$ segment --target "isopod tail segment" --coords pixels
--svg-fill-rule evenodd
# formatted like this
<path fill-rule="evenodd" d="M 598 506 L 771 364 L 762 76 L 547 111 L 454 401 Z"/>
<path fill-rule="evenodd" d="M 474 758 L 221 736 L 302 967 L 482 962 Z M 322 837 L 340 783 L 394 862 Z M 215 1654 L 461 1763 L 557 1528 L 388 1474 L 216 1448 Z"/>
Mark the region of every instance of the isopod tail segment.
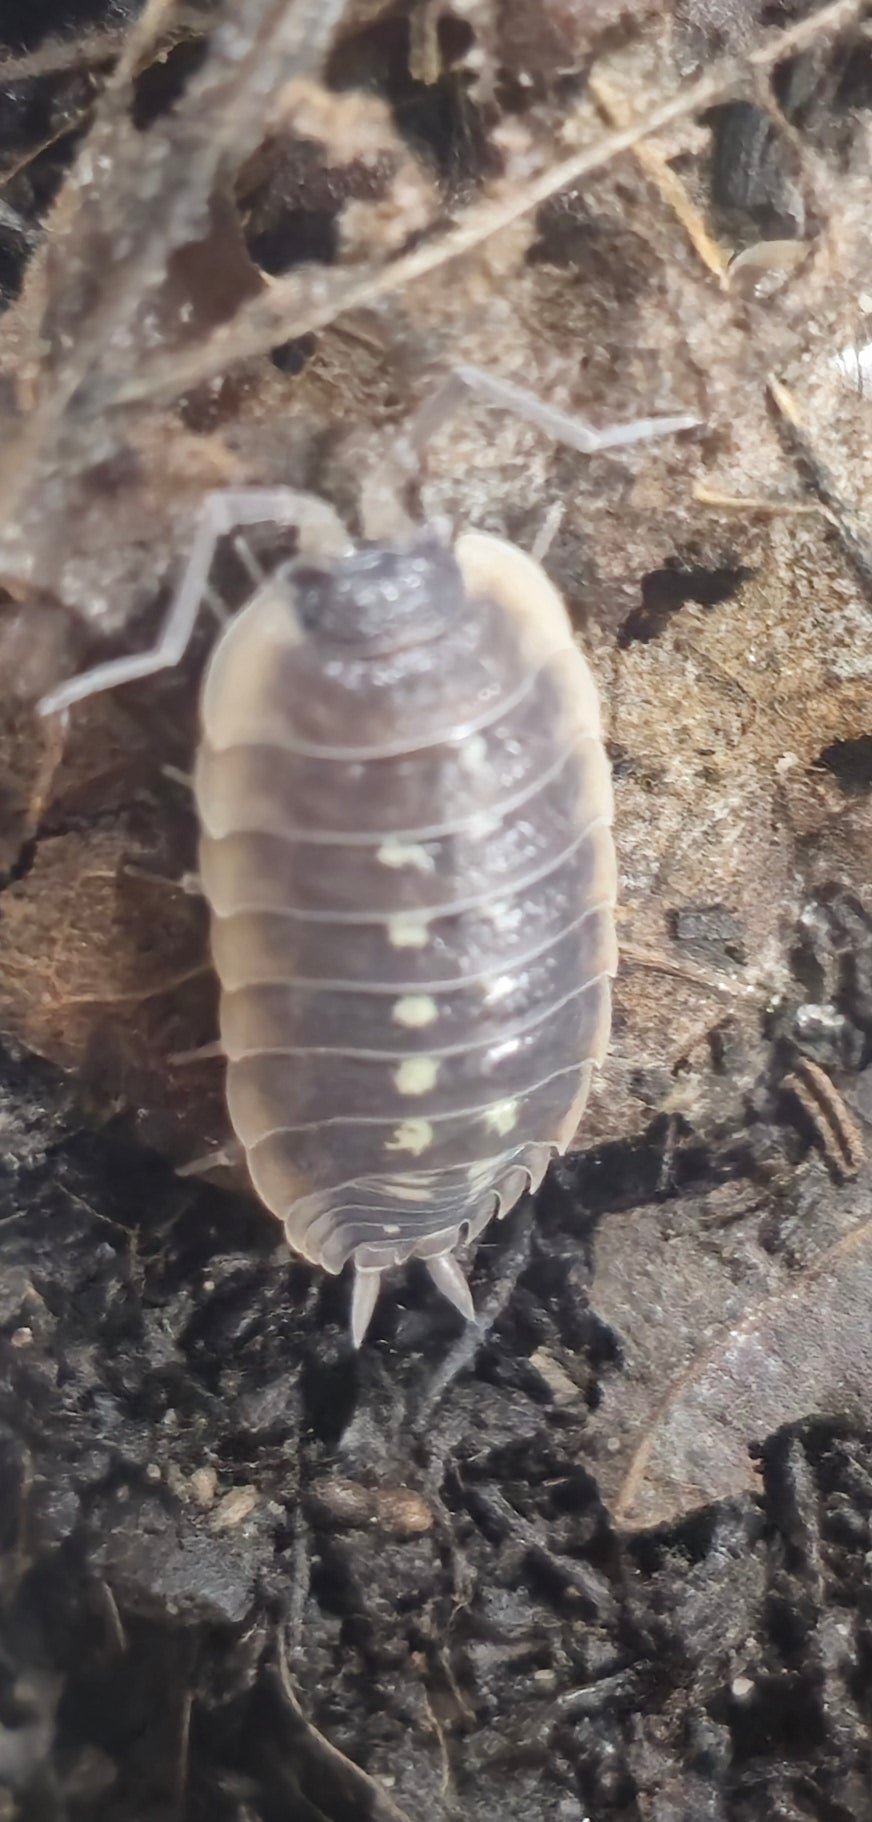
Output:
<path fill-rule="evenodd" d="M 555 1146 L 543 1144 L 526 1148 L 525 1162 L 512 1165 L 501 1178 L 495 1204 L 496 1218 L 511 1210 L 522 1194 L 536 1193 L 557 1151 Z M 467 1322 L 476 1323 L 477 1315 L 468 1282 L 453 1250 L 443 1250 L 420 1257 L 434 1285 Z M 363 1266 L 355 1258 L 350 1327 L 353 1345 L 359 1349 L 368 1330 L 377 1302 L 385 1266 Z"/>

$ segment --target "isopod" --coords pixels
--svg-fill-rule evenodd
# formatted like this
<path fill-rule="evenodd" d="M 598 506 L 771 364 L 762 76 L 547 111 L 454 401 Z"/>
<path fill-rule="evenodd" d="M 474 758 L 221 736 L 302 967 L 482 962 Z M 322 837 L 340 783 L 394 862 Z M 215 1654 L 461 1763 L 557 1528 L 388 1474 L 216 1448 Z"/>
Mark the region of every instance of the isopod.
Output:
<path fill-rule="evenodd" d="M 513 1206 L 573 1138 L 610 1034 L 610 984 L 617 965 L 611 785 L 595 685 L 560 596 L 535 559 L 494 535 L 426 526 L 353 546 L 326 504 L 276 488 L 211 498 L 185 579 L 156 650 L 108 663 L 63 686 L 41 705 L 45 712 L 175 661 L 187 644 L 217 538 L 238 523 L 275 518 L 299 525 L 301 554 L 266 577 L 219 638 L 205 673 L 194 787 L 200 825 L 199 874 L 210 909 L 230 1121 L 260 1200 L 282 1221 L 290 1249 L 334 1274 L 353 1262 L 352 1337 L 360 1344 L 374 1307 L 383 1271 L 421 1258 L 437 1286 L 471 1320 L 475 1312 L 455 1249 Z M 694 418 L 650 419 L 599 434 L 506 384 L 463 370 L 461 381 L 586 450 L 693 426 Z"/>

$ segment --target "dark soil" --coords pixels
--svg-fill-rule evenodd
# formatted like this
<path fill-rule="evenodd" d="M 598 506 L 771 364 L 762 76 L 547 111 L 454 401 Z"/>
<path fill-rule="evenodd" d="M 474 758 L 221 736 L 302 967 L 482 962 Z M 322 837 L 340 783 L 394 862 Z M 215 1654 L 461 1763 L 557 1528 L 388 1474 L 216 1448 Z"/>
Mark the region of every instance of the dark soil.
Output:
<path fill-rule="evenodd" d="M 109 1819 L 382 1817 L 407 1816 L 711 1819 L 866 1817 L 869 1791 L 871 1437 L 830 1422 L 770 1438 L 762 1452 L 760 1491 L 638 1540 L 617 1536 L 597 1491 L 586 1432 L 601 1375 L 619 1371 L 620 1344 L 589 1306 L 590 1225 L 582 1212 L 591 1163 L 566 1166 L 479 1256 L 472 1283 L 490 1333 L 476 1347 L 420 1279 L 380 1307 L 372 1343 L 355 1359 L 347 1345 L 345 1291 L 282 1258 L 266 1222 L 244 1204 L 190 1187 L 109 1132 L 84 1135 L 66 1090 L 46 1069 L 7 1058 L 3 1069 L 3 1543 L 2 1770 L 14 1816 Z M 597 1220 L 609 1220 L 609 1178 L 617 1201 L 644 1195 L 653 1160 L 606 1159 Z M 702 1208 L 703 1161 L 674 1198 L 688 1220 Z M 573 1361 L 578 1390 L 549 1387 L 547 1362 Z"/>

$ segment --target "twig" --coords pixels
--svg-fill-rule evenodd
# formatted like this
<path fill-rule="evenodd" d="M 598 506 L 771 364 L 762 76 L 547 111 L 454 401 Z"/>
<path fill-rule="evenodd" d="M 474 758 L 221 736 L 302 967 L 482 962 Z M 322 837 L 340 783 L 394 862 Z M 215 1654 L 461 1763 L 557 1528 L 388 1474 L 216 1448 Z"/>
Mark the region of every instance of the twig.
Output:
<path fill-rule="evenodd" d="M 826 518 L 833 526 L 837 523 L 835 516 L 820 500 L 803 501 L 734 494 L 723 491 L 719 488 L 697 483 L 693 489 L 693 498 L 699 504 L 723 511 L 736 511 L 748 514 L 761 514 L 771 517 L 791 516 Z"/>
<path fill-rule="evenodd" d="M 634 945 L 622 942 L 620 948 L 621 963 L 633 967 L 662 974 L 734 1002 L 738 999 L 747 999 L 763 1004 L 768 996 L 757 985 L 732 977 L 720 980 L 702 970 L 653 952 L 641 950 Z"/>
<path fill-rule="evenodd" d="M 295 1691 L 283 1636 L 280 1630 L 277 1636 L 277 1657 L 274 1680 L 295 1728 L 319 1761 L 330 1798 L 341 1792 L 345 1813 L 352 1814 L 347 1805 L 349 1795 L 353 1795 L 359 1807 L 354 1812 L 370 1822 L 411 1822 L 408 1814 L 389 1796 L 384 1787 L 334 1745 L 305 1717 Z"/>
<path fill-rule="evenodd" d="M 149 56 L 156 42 L 166 28 L 167 17 L 174 5 L 174 0 L 147 0 L 143 12 L 130 30 L 124 42 L 115 71 L 107 87 L 107 93 L 115 87 L 126 89 L 141 62 Z"/>
<path fill-rule="evenodd" d="M 829 1076 L 810 1059 L 800 1056 L 793 1071 L 782 1079 L 781 1088 L 790 1094 L 805 1116 L 816 1138 L 821 1151 L 836 1176 L 844 1181 L 856 1176 L 865 1159 L 862 1136 L 843 1099 Z"/>
<path fill-rule="evenodd" d="M 855 508 L 842 498 L 834 482 L 827 463 L 817 444 L 812 429 L 805 423 L 798 404 L 790 388 L 776 374 L 770 374 L 767 389 L 787 437 L 805 460 L 817 492 L 838 532 L 844 552 L 867 587 L 872 586 L 872 548 L 866 536 L 868 519 L 861 509 Z"/>
<path fill-rule="evenodd" d="M 93 100 L 88 100 L 44 138 L 33 144 L 0 173 L 0 190 L 5 189 L 23 172 L 29 169 L 48 151 L 79 132 L 93 113 Z M 38 242 L 40 231 L 37 227 L 22 223 L 25 236 L 33 243 Z"/>
<path fill-rule="evenodd" d="M 171 252 L 203 232 L 210 198 L 221 171 L 243 159 L 261 140 L 265 108 L 286 81 L 319 68 L 345 4 L 340 0 L 226 0 L 211 35 L 207 61 L 189 85 L 183 102 L 148 136 L 135 132 L 126 108 L 127 88 L 137 60 L 165 18 L 166 0 L 152 0 L 103 97 L 94 130 L 86 141 L 50 227 L 52 291 L 42 333 L 52 351 L 41 372 L 41 397 L 24 431 L 0 467 L 0 496 L 8 519 L 33 477 L 35 463 L 49 459 L 63 423 L 69 433 L 72 399 L 115 358 L 124 372 L 138 356 L 136 324 L 144 302 L 162 281 Z M 95 250 L 113 246 L 114 255 L 95 299 Z"/>
<path fill-rule="evenodd" d="M 533 1205 L 529 1200 L 526 1209 L 517 1219 L 516 1230 L 509 1244 L 499 1256 L 499 1275 L 474 1323 L 468 1323 L 463 1332 L 431 1379 L 412 1419 L 412 1433 L 418 1438 L 430 1423 L 433 1413 L 457 1377 L 471 1366 L 495 1324 L 503 1314 L 530 1259 L 533 1228 Z"/>
<path fill-rule="evenodd" d="M 660 146 L 643 141 L 633 152 L 644 174 L 654 185 L 664 201 L 681 225 L 704 266 L 725 287 L 729 265 L 729 258 L 710 234 L 702 217 Z M 632 125 L 633 113 L 625 96 L 612 84 L 594 72 L 588 83 L 588 91 L 607 124 L 618 129 Z"/>
<path fill-rule="evenodd" d="M 77 72 L 89 67 L 114 61 L 121 45 L 129 32 L 129 23 L 114 26 L 110 24 L 68 40 L 50 40 L 31 52 L 19 56 L 0 59 L 0 82 L 4 87 L 70 71 Z M 204 34 L 210 22 L 204 14 L 192 8 L 181 7 L 160 34 L 164 41 L 177 42 L 185 38 Z"/>

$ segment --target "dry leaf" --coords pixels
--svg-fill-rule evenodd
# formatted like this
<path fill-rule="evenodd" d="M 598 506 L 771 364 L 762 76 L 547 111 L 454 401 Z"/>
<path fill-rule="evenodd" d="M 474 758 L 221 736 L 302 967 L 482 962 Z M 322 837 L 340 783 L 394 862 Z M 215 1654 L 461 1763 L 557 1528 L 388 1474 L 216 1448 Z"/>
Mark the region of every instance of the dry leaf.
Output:
<path fill-rule="evenodd" d="M 869 1175 L 839 1202 L 841 1222 L 853 1224 L 801 1270 L 789 1272 L 760 1245 L 754 1208 L 744 1218 L 734 1184 L 715 1199 L 712 1226 L 691 1252 L 684 1243 L 676 1211 L 660 1204 L 604 1224 L 597 1245 L 603 1268 L 594 1278 L 593 1305 L 621 1334 L 625 1364 L 606 1380 L 604 1403 L 592 1426 L 599 1457 L 598 1477 L 619 1525 L 628 1531 L 672 1524 L 700 1507 L 760 1488 L 753 1448 L 785 1426 L 816 1415 L 868 1424 L 872 1418 L 872 1225 Z M 723 1225 L 735 1209 L 735 1225 Z"/>

